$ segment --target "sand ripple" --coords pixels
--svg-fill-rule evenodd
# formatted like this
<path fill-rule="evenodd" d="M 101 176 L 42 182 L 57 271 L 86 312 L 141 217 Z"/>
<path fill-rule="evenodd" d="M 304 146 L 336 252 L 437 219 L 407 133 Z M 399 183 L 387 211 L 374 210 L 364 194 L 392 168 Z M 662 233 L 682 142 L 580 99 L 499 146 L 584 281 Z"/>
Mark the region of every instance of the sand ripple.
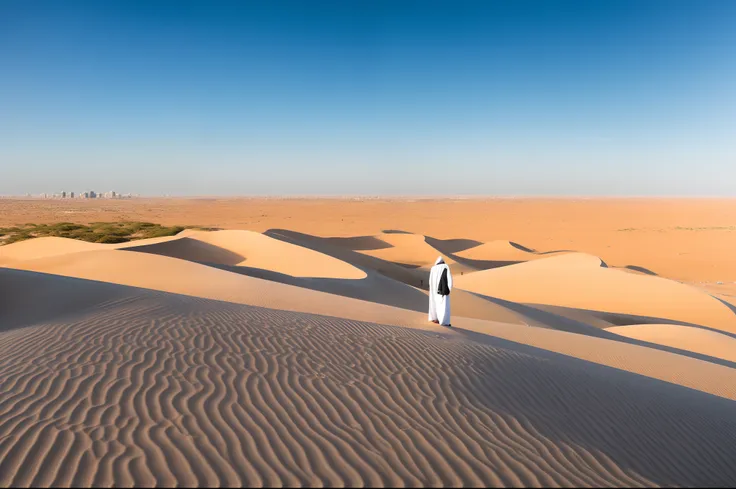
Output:
<path fill-rule="evenodd" d="M 736 403 L 707 394 L 529 348 L 524 353 L 424 331 L 233 304 L 139 290 L 63 321 L 0 332 L 0 486 L 254 485 L 543 486 L 736 485 Z"/>

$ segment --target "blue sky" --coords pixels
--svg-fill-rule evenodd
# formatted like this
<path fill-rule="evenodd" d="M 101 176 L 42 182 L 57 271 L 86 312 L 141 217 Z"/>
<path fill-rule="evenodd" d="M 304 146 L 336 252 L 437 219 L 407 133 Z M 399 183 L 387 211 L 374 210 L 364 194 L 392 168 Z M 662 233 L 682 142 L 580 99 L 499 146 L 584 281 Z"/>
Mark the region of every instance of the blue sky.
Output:
<path fill-rule="evenodd" d="M 0 194 L 113 189 L 150 195 L 330 194 L 645 195 L 736 195 L 736 1 L 478 1 L 474 2 L 328 1 L 55 1 L 0 0 Z"/>

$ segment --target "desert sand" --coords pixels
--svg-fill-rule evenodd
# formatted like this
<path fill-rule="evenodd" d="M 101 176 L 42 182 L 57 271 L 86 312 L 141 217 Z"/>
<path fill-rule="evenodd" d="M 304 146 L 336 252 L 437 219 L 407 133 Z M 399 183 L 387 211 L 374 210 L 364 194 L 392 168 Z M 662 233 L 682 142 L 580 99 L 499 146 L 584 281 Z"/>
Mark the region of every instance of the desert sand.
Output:
<path fill-rule="evenodd" d="M 117 244 L 97 244 L 47 236 L 0 247 L 0 486 L 278 486 L 734 486 L 736 480 L 736 368 L 735 243 L 736 204 L 728 200 L 444 200 L 440 201 L 217 199 L 108 201 L 110 202 L 0 201 L 2 226 L 30 222 L 141 220 L 222 228 Z M 444 256 L 454 275 L 452 329 L 427 322 L 427 276 L 438 255 Z"/>

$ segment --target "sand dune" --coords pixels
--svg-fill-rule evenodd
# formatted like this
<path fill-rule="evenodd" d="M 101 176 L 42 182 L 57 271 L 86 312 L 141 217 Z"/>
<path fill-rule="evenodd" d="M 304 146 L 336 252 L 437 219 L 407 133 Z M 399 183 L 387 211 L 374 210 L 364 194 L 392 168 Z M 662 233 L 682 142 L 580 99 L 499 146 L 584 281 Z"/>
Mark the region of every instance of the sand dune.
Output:
<path fill-rule="evenodd" d="M 88 243 L 60 238 L 44 238 L 17 243 L 4 247 L 23 259 L 11 264 L 16 268 L 127 285 L 234 302 L 306 312 L 317 310 L 321 313 L 366 320 L 375 317 L 365 312 L 365 304 L 325 302 L 328 296 L 310 294 L 315 291 L 426 313 L 427 303 L 426 293 L 368 268 L 357 267 L 319 252 L 265 236 L 263 240 L 249 233 L 222 231 L 218 232 L 192 232 L 186 237 L 158 238 L 114 245 Z M 455 296 L 455 314 L 468 317 L 528 325 L 541 325 L 537 320 L 459 289 Z M 199 263 L 245 263 L 262 267 L 235 265 L 214 269 Z M 278 256 L 259 256 L 259 245 L 279 252 Z M 385 321 L 396 325 L 396 317 L 402 318 L 401 313 L 385 312 Z M 233 250 L 246 254 L 255 250 L 257 259 L 243 260 Z M 278 288 L 276 283 L 298 286 L 298 288 Z M 139 254 L 162 255 L 160 260 Z M 142 253 L 120 254 L 116 249 Z M 414 316 L 412 323 L 421 322 L 421 316 Z M 315 277 L 298 277 L 308 273 Z M 322 302 L 320 307 L 310 301 Z M 36 240 L 36 246 L 26 246 Z M 71 243 L 83 243 L 77 248 Z"/>
<path fill-rule="evenodd" d="M 685 388 L 517 344 L 491 345 L 448 330 L 446 334 L 232 304 L 108 285 L 109 300 L 99 307 L 0 334 L 0 374 L 4 394 L 0 400 L 0 486 L 263 485 L 577 486 L 729 486 L 736 480 L 736 426 L 732 402 Z M 0 270 L 0 286 L 7 287 L 29 272 Z M 34 298 L 34 281 L 74 280 L 29 273 L 27 297 Z M 77 293 L 99 285 L 81 281 Z"/>
<path fill-rule="evenodd" d="M 516 261 L 518 262 L 533 259 L 535 254 L 532 250 L 507 240 L 495 240 L 464 251 L 457 254 L 460 257 L 472 260 Z"/>
<path fill-rule="evenodd" d="M 314 251 L 276 240 L 262 234 L 249 231 L 187 231 L 176 236 L 139 240 L 117 244 L 99 244 L 65 238 L 47 237 L 28 240 L 0 247 L 0 265 L 85 251 L 122 249 L 164 255 L 196 262 L 238 266 L 242 265 L 274 271 L 296 277 L 306 277 L 348 279 L 363 279 L 366 275 L 358 269 L 344 262 Z"/>
<path fill-rule="evenodd" d="M 63 255 L 85 251 L 124 249 L 159 244 L 180 239 L 180 236 L 167 236 L 165 237 L 143 239 L 124 243 L 108 244 L 92 243 L 73 239 L 57 237 L 41 237 L 18 242 L 10 245 L 0 246 L 0 267 L 22 261 Z"/>
<path fill-rule="evenodd" d="M 119 250 L 97 250 L 23 261 L 13 268 L 105 282 L 237 303 L 301 312 L 313 312 L 362 320 L 380 317 L 380 321 L 390 324 L 403 324 L 409 322 L 419 322 L 416 314 L 409 311 L 312 290 L 247 276 L 180 259 L 146 253 L 141 253 Z"/>
<path fill-rule="evenodd" d="M 653 343 L 695 352 L 731 361 L 736 363 L 736 337 L 710 330 L 688 326 L 665 324 L 642 324 L 607 328 L 607 331 L 630 338 L 634 338 Z"/>
<path fill-rule="evenodd" d="M 15 262 L 67 254 L 77 252 L 104 249 L 105 246 L 115 246 L 113 245 L 104 245 L 66 238 L 50 237 L 44 237 L 19 242 L 0 247 L 0 266 L 4 266 L 9 265 Z"/>
<path fill-rule="evenodd" d="M 234 266 L 245 266 L 263 269 L 296 277 L 332 278 L 337 279 L 361 279 L 367 277 L 362 271 L 340 260 L 335 259 L 327 255 L 271 238 L 260 233 L 245 231 L 228 230 L 210 232 L 204 231 L 188 233 L 185 237 L 159 244 L 135 246 L 127 248 L 131 250 L 164 255 L 197 262 L 203 262 Z"/>
<path fill-rule="evenodd" d="M 61 257 L 53 257 L 23 263 L 23 269 L 106 282 L 229 302 L 296 312 L 318 314 L 356 320 L 443 332 L 448 330 L 427 322 L 426 313 L 413 311 L 245 276 L 178 259 L 148 254 L 112 250 L 76 253 Z M 561 319 L 555 315 L 545 318 L 552 330 L 529 327 L 543 322 L 525 314 L 531 312 L 525 309 L 518 313 L 501 305 L 492 311 L 501 319 L 509 319 L 512 324 L 456 316 L 453 322 L 457 332 L 469 331 L 530 345 L 658 379 L 673 382 L 716 395 L 736 399 L 736 370 L 723 370 L 718 366 L 687 358 L 678 361 L 682 368 L 673 367 L 673 354 L 578 334 L 564 333 L 555 329 L 565 329 L 566 324 L 554 324 Z M 732 376 L 733 382 L 722 381 Z"/>
<path fill-rule="evenodd" d="M 360 252 L 361 245 L 345 244 L 346 238 L 325 238 L 283 229 L 272 229 L 265 232 L 265 235 L 293 244 L 329 255 L 363 269 L 368 268 L 388 277 L 414 287 L 427 289 L 427 274 L 426 270 L 408 268 L 389 261 Z M 374 249 L 376 238 L 370 236 L 371 240 L 367 243 L 375 243 L 369 249 Z M 360 237 L 361 243 L 366 243 L 366 237 Z M 358 250 L 353 250 L 352 246 L 358 246 Z M 387 243 L 380 241 L 387 246 L 392 246 Z"/>
<path fill-rule="evenodd" d="M 246 275 L 244 271 L 237 273 L 171 257 L 117 250 L 97 250 L 23 261 L 13 268 L 105 282 L 237 303 L 301 312 L 308 312 L 366 321 L 374 321 L 396 325 L 424 325 L 427 321 L 426 311 L 427 301 L 425 293 L 384 277 L 373 275 L 365 280 L 331 281 L 325 283 L 314 279 L 296 280 L 289 284 Z M 535 324 L 533 320 L 499 305 L 461 293 L 457 308 L 458 313 L 465 311 L 472 317 L 522 324 Z M 320 287 L 332 292 L 339 288 L 339 294 L 327 293 Z M 265 277 L 273 278 L 266 272 Z"/>
<path fill-rule="evenodd" d="M 417 298 L 416 289 L 427 290 L 427 283 L 428 272 L 425 267 L 418 269 L 408 269 L 390 261 L 357 252 L 353 249 L 371 249 L 382 248 L 377 237 L 340 238 L 322 238 L 285 230 L 270 230 L 266 234 L 277 239 L 326 254 L 346 262 L 366 272 L 368 279 L 360 282 L 346 282 L 334 283 L 321 287 L 313 281 L 308 284 L 266 274 L 254 275 L 272 280 L 280 280 L 291 284 L 310 287 L 327 292 L 419 311 L 426 311 L 427 303 L 426 295 Z M 568 331 L 579 330 L 581 325 L 573 325 L 563 317 L 552 314 L 547 315 L 541 320 L 537 318 L 541 312 L 517 305 L 512 308 L 498 300 L 489 300 L 457 288 L 453 294 L 453 314 L 457 316 L 517 324 L 546 327 Z M 468 246 L 466 240 L 451 240 L 438 245 L 447 251 L 447 246 L 458 247 Z M 395 284 L 386 282 L 386 277 L 411 286 L 411 289 L 402 289 Z M 453 264 L 453 273 L 458 273 L 457 265 Z M 394 233 L 384 233 L 388 235 L 398 235 Z M 379 241 L 387 246 L 392 246 L 387 243 Z M 414 239 L 409 241 L 418 242 Z"/>
<path fill-rule="evenodd" d="M 567 253 L 564 251 L 540 253 L 513 242 L 506 240 L 495 240 L 463 251 L 456 254 L 455 258 L 474 267 L 484 269 L 523 262 L 557 255 Z"/>
<path fill-rule="evenodd" d="M 724 304 L 711 296 L 687 285 L 653 276 L 628 273 L 603 267 L 600 258 L 580 253 L 571 253 L 495 269 L 477 272 L 456 278 L 456 287 L 482 294 L 522 303 L 552 305 L 602 312 L 664 319 L 711 327 L 736 333 L 736 315 Z"/>
<path fill-rule="evenodd" d="M 407 266 L 428 268 L 434 264 L 438 256 L 443 256 L 445 260 L 457 274 L 475 271 L 476 269 L 456 261 L 429 244 L 425 236 L 407 233 L 383 233 L 375 238 L 386 243 L 391 247 L 358 251 L 361 253 L 395 263 Z"/>

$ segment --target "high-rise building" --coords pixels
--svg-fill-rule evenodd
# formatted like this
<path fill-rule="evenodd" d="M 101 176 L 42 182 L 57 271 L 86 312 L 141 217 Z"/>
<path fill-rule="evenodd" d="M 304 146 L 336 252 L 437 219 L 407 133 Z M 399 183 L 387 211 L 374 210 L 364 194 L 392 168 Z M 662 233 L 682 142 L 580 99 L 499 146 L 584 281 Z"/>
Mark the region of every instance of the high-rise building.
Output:
<path fill-rule="evenodd" d="M 66 198 L 66 191 L 62 191 L 61 194 L 61 198 Z"/>
<path fill-rule="evenodd" d="M 70 198 L 73 199 L 75 198 L 75 193 L 73 192 L 70 193 Z"/>

